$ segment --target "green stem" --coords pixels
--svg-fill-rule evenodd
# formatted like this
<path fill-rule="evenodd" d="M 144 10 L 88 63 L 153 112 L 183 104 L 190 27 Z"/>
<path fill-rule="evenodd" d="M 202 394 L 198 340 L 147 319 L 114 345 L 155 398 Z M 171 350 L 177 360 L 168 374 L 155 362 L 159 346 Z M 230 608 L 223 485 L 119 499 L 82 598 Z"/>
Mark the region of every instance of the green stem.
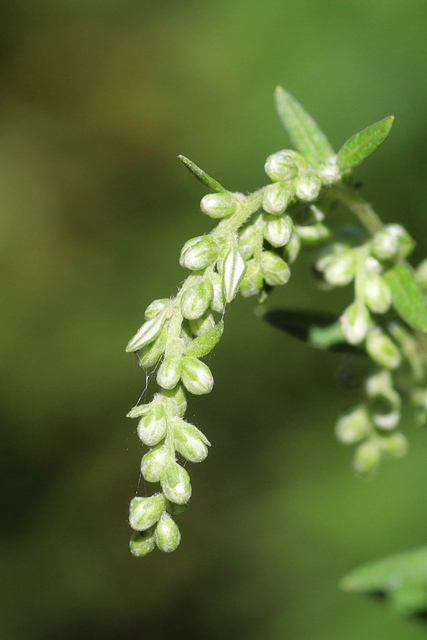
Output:
<path fill-rule="evenodd" d="M 262 204 L 264 189 L 266 188 L 263 188 L 247 196 L 241 196 L 241 194 L 233 194 L 240 197 L 240 205 L 235 213 L 230 218 L 226 218 L 222 220 L 213 231 L 211 235 L 215 239 L 222 238 L 226 238 L 234 234 L 244 223 L 249 217 L 259 210 Z"/>
<path fill-rule="evenodd" d="M 337 200 L 346 206 L 350 211 L 356 215 L 362 224 L 372 235 L 381 230 L 384 226 L 381 220 L 374 210 L 371 205 L 352 189 L 341 183 L 334 186 L 328 191 L 332 199 Z"/>

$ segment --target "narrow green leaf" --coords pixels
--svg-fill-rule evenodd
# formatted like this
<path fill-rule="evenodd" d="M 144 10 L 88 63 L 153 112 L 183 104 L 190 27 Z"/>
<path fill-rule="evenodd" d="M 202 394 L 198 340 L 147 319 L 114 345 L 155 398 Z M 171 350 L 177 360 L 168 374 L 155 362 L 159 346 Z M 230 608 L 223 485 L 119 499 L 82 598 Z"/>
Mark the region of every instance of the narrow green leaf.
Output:
<path fill-rule="evenodd" d="M 394 121 L 394 116 L 389 116 L 380 121 L 373 124 L 360 132 L 356 134 L 346 141 L 337 154 L 337 163 L 339 168 L 344 171 L 358 165 L 366 158 L 370 155 L 382 144 L 389 134 Z"/>
<path fill-rule="evenodd" d="M 357 568 L 344 577 L 339 586 L 346 591 L 361 593 L 381 593 L 390 597 L 390 601 L 393 607 L 403 614 L 410 614 L 420 611 L 427 611 L 427 547 L 423 547 L 397 554 Z"/>
<path fill-rule="evenodd" d="M 208 354 L 214 347 L 221 338 L 224 328 L 224 322 L 220 321 L 213 329 L 195 338 L 189 345 L 186 350 L 185 355 L 199 358 Z"/>
<path fill-rule="evenodd" d="M 183 155 L 179 155 L 178 157 L 194 176 L 203 184 L 212 191 L 217 192 L 225 192 L 224 187 L 200 168 L 194 163 Z"/>
<path fill-rule="evenodd" d="M 355 347 L 348 344 L 345 339 L 341 330 L 341 324 L 339 318 L 336 314 L 332 314 L 316 311 L 281 309 L 275 309 L 266 312 L 263 318 L 270 324 L 307 343 L 316 348 L 335 351 L 354 351 Z"/>
<path fill-rule="evenodd" d="M 313 167 L 317 167 L 335 153 L 334 150 L 323 132 L 312 118 L 296 100 L 293 96 L 280 87 L 277 87 L 275 94 L 276 104 L 279 116 L 294 146 L 309 162 Z"/>
<path fill-rule="evenodd" d="M 392 291 L 393 305 L 395 309 L 400 316 L 410 327 L 423 332 L 427 332 L 427 303 L 420 286 L 416 279 L 412 270 L 407 264 L 403 263 L 397 263 L 384 274 L 384 276 Z"/>

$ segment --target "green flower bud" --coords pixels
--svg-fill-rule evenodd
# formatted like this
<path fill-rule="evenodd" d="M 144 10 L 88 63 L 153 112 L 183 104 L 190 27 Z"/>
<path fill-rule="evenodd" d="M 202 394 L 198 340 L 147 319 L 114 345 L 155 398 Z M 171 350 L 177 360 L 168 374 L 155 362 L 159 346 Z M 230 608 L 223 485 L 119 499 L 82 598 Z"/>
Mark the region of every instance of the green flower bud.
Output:
<path fill-rule="evenodd" d="M 273 216 L 266 217 L 266 222 L 263 230 L 263 234 L 266 240 L 274 247 L 281 247 L 286 245 L 290 239 L 293 229 L 293 222 L 290 216 L 279 216 L 281 217 Z"/>
<path fill-rule="evenodd" d="M 408 233 L 404 227 L 398 224 L 388 224 L 385 228 L 389 234 L 397 238 L 398 244 L 398 253 L 399 257 L 404 258 L 411 254 L 415 246 L 415 242 Z"/>
<path fill-rule="evenodd" d="M 367 441 L 357 447 L 353 461 L 353 467 L 357 474 L 365 476 L 369 475 L 376 471 L 377 468 L 381 459 L 381 454 L 378 445 L 375 441 Z"/>
<path fill-rule="evenodd" d="M 160 312 L 157 316 L 145 322 L 128 344 L 126 348 L 126 352 L 131 352 L 139 350 L 157 338 L 162 328 L 165 321 L 165 314 Z"/>
<path fill-rule="evenodd" d="M 298 256 L 301 248 L 301 242 L 298 234 L 294 231 L 291 236 L 285 248 L 285 256 L 289 264 L 293 264 Z"/>
<path fill-rule="evenodd" d="M 296 195 L 298 199 L 304 202 L 311 202 L 316 200 L 319 194 L 322 184 L 320 180 L 317 176 L 307 173 L 297 177 L 296 181 L 295 190 Z"/>
<path fill-rule="evenodd" d="M 263 251 L 261 255 L 261 268 L 263 276 L 267 284 L 274 286 L 282 285 L 287 283 L 291 274 L 289 267 L 285 261 L 273 252 L 267 251 Z"/>
<path fill-rule="evenodd" d="M 175 415 L 182 417 L 184 415 L 187 408 L 187 402 L 185 392 L 183 387 L 180 383 L 177 386 L 170 390 L 163 389 L 161 394 L 155 394 L 155 400 L 157 397 L 166 398 L 172 413 Z"/>
<path fill-rule="evenodd" d="M 183 420 L 175 419 L 171 423 L 175 449 L 179 454 L 187 460 L 194 463 L 203 461 L 207 457 L 209 442 L 202 432 L 198 430 L 195 426 Z"/>
<path fill-rule="evenodd" d="M 381 314 L 387 312 L 391 306 L 392 298 L 391 289 L 383 277 L 377 273 L 369 272 L 365 276 L 365 284 L 364 288 L 365 302 L 372 312 Z"/>
<path fill-rule="evenodd" d="M 427 290 L 427 259 L 424 259 L 417 267 L 415 271 L 415 275 L 417 280 L 425 293 Z"/>
<path fill-rule="evenodd" d="M 379 329 L 370 330 L 366 340 L 366 348 L 367 352 L 372 359 L 380 365 L 390 369 L 396 369 L 401 364 L 402 358 L 399 350 L 397 346 L 391 338 Z"/>
<path fill-rule="evenodd" d="M 167 326 L 164 326 L 159 335 L 153 342 L 147 345 L 140 350 L 138 354 L 139 361 L 139 365 L 143 367 L 148 369 L 156 364 L 163 354 L 166 346 L 167 336 Z"/>
<path fill-rule="evenodd" d="M 354 278 L 357 265 L 357 260 L 353 250 L 348 249 L 336 255 L 329 261 L 324 271 L 324 278 L 327 283 L 333 286 L 347 286 Z"/>
<path fill-rule="evenodd" d="M 193 335 L 198 336 L 202 335 L 212 330 L 215 326 L 215 317 L 210 313 L 208 313 L 203 316 L 195 320 L 188 321 L 188 325 Z"/>
<path fill-rule="evenodd" d="M 181 378 L 184 385 L 189 392 L 195 395 L 209 394 L 213 387 L 214 382 L 212 374 L 208 366 L 194 357 L 184 356 L 182 360 L 182 365 Z"/>
<path fill-rule="evenodd" d="M 367 256 L 364 263 L 365 271 L 369 273 L 381 274 L 383 270 L 381 264 L 377 259 L 372 256 Z"/>
<path fill-rule="evenodd" d="M 258 261 L 252 258 L 247 264 L 244 276 L 240 284 L 240 291 L 243 297 L 248 297 L 259 294 L 262 288 L 263 284 L 263 277 L 260 265 Z"/>
<path fill-rule="evenodd" d="M 211 281 L 207 277 L 200 282 L 188 288 L 183 295 L 181 301 L 181 310 L 184 317 L 193 320 L 201 317 L 209 307 L 211 303 L 213 295 L 213 286 Z"/>
<path fill-rule="evenodd" d="M 317 168 L 317 173 L 324 186 L 330 186 L 341 179 L 341 176 L 339 168 L 336 163 L 336 157 L 334 156 L 325 163 L 323 163 Z"/>
<path fill-rule="evenodd" d="M 137 431 L 139 437 L 143 443 L 149 446 L 153 446 L 156 445 L 165 437 L 167 429 L 167 420 L 165 410 L 163 404 L 156 403 L 148 412 L 145 416 L 142 417 L 138 425 Z"/>
<path fill-rule="evenodd" d="M 358 405 L 341 417 L 336 424 L 335 429 L 336 438 L 346 444 L 353 444 L 359 442 L 367 437 L 372 429 L 372 424 L 367 410 L 364 405 Z"/>
<path fill-rule="evenodd" d="M 190 478 L 186 470 L 177 463 L 174 462 L 168 466 L 164 475 L 161 480 L 162 488 L 166 498 L 172 502 L 178 504 L 186 504 L 189 500 L 191 496 L 191 487 Z"/>
<path fill-rule="evenodd" d="M 344 336 L 348 343 L 354 345 L 361 343 L 365 339 L 370 323 L 370 315 L 366 306 L 357 302 L 349 305 L 345 310 L 341 318 L 341 329 Z"/>
<path fill-rule="evenodd" d="M 309 226 L 295 226 L 295 231 L 303 245 L 307 247 L 312 247 L 314 248 L 319 246 L 330 240 L 331 236 L 331 232 L 329 228 L 322 223 L 317 223 Z"/>
<path fill-rule="evenodd" d="M 268 213 L 275 215 L 279 215 L 284 212 L 292 200 L 294 193 L 288 183 L 278 182 L 267 186 L 264 190 L 263 199 L 263 209 Z"/>
<path fill-rule="evenodd" d="M 284 181 L 284 182 L 292 180 L 296 177 L 298 169 L 298 164 L 302 164 L 306 165 L 305 159 L 297 152 L 290 150 L 283 150 L 270 155 L 267 159 L 264 166 L 265 171 L 272 181 Z"/>
<path fill-rule="evenodd" d="M 201 211 L 212 218 L 222 218 L 233 214 L 237 209 L 238 202 L 235 196 L 227 192 L 221 192 L 217 193 L 214 193 L 204 196 L 201 201 Z"/>
<path fill-rule="evenodd" d="M 143 457 L 141 463 L 141 471 L 144 478 L 149 482 L 159 482 L 164 475 L 169 464 L 171 464 L 171 456 L 167 449 L 164 445 L 158 445 L 152 449 L 146 454 Z"/>
<path fill-rule="evenodd" d="M 143 557 L 147 555 L 154 550 L 155 546 L 155 540 L 154 535 L 152 529 L 141 532 L 136 532 L 131 536 L 130 545 L 130 550 L 132 554 L 136 557 Z"/>
<path fill-rule="evenodd" d="M 379 444 L 382 453 L 390 457 L 395 458 L 401 458 L 405 456 L 407 452 L 408 446 L 407 440 L 405 436 L 400 432 L 396 432 L 390 435 L 382 436 L 379 440 Z"/>
<path fill-rule="evenodd" d="M 180 543 L 181 537 L 179 529 L 175 522 L 168 513 L 164 512 L 159 521 L 155 530 L 155 543 L 160 550 L 166 552 L 174 552 Z"/>
<path fill-rule="evenodd" d="M 244 261 L 237 247 L 238 246 L 232 246 L 227 252 L 222 263 L 222 278 L 224 295 L 227 303 L 231 302 L 237 294 L 241 280 L 244 274 L 246 266 Z"/>
<path fill-rule="evenodd" d="M 213 292 L 211 304 L 211 309 L 219 313 L 223 312 L 225 308 L 225 301 L 223 288 L 222 281 L 222 277 L 217 273 L 215 272 L 211 274 L 211 280 L 213 287 Z"/>
<path fill-rule="evenodd" d="M 259 242 L 259 233 L 254 225 L 249 225 L 241 231 L 239 236 L 238 245 L 240 253 L 244 260 L 249 260 L 254 254 Z"/>
<path fill-rule="evenodd" d="M 377 232 L 373 237 L 371 243 L 371 250 L 373 255 L 380 260 L 388 260 L 394 258 L 398 255 L 399 247 L 399 240 L 396 234 L 390 233 L 388 228 L 387 227 Z"/>
<path fill-rule="evenodd" d="M 218 257 L 218 248 L 214 240 L 208 235 L 207 235 L 194 238 L 185 243 L 181 253 L 179 262 L 182 267 L 192 270 L 200 270 L 205 268 L 205 267 L 214 265 Z"/>
<path fill-rule="evenodd" d="M 379 429 L 388 430 L 394 429 L 397 425 L 400 419 L 401 397 L 392 386 L 393 382 L 389 370 L 383 370 L 379 373 L 371 376 L 366 380 L 366 392 L 369 399 L 370 411 L 371 416 L 374 423 Z"/>
<path fill-rule="evenodd" d="M 166 356 L 159 368 L 157 374 L 156 379 L 159 386 L 165 389 L 173 389 L 179 381 L 181 374 L 181 360 L 180 356 Z"/>
<path fill-rule="evenodd" d="M 168 307 L 171 302 L 171 299 L 157 299 L 152 302 L 145 310 L 145 318 L 148 320 L 154 318 Z"/>
<path fill-rule="evenodd" d="M 212 330 L 202 335 L 195 338 L 189 345 L 186 350 L 185 355 L 197 358 L 203 357 L 209 353 L 219 341 L 222 335 L 224 327 L 224 322 L 220 321 Z"/>
<path fill-rule="evenodd" d="M 143 531 L 153 526 L 159 519 L 165 507 L 165 501 L 164 496 L 160 493 L 145 498 L 143 497 L 137 497 L 131 500 L 130 507 L 129 523 L 132 528 L 137 531 Z"/>

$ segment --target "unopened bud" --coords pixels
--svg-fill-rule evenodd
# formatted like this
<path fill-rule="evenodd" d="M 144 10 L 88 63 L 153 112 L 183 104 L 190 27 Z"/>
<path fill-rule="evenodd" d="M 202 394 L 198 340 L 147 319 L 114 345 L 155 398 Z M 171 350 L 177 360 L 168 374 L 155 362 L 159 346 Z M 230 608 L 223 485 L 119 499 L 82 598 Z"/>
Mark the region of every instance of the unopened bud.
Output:
<path fill-rule="evenodd" d="M 212 218 L 222 218 L 231 215 L 236 211 L 238 203 L 236 197 L 227 192 L 221 192 L 217 193 L 214 193 L 204 196 L 201 201 L 201 211 Z"/>
<path fill-rule="evenodd" d="M 261 255 L 261 268 L 263 276 L 267 284 L 274 286 L 282 285 L 287 283 L 291 274 L 288 264 L 284 260 L 274 253 L 269 251 L 264 251 Z"/>
<path fill-rule="evenodd" d="M 173 419 L 172 424 L 175 450 L 182 456 L 189 461 L 194 462 L 200 462 L 207 458 L 209 442 L 202 432 L 198 430 L 195 426 L 183 420 L 177 419 Z"/>
<path fill-rule="evenodd" d="M 266 216 L 266 220 L 263 232 L 265 238 L 273 247 L 281 247 L 286 245 L 290 239 L 294 227 L 292 219 L 288 216 Z"/>
<path fill-rule="evenodd" d="M 379 442 L 382 453 L 393 458 L 401 458 L 405 456 L 408 449 L 408 445 L 406 437 L 400 432 L 396 432 L 390 435 L 382 436 Z"/>
<path fill-rule="evenodd" d="M 151 408 L 147 414 L 141 418 L 137 429 L 138 435 L 142 442 L 148 446 L 152 446 L 156 445 L 165 437 L 167 429 L 167 420 L 165 410 L 163 405 L 159 403 L 155 403 Z"/>
<path fill-rule="evenodd" d="M 159 519 L 165 506 L 165 500 L 163 495 L 160 493 L 149 497 L 137 497 L 131 500 L 130 507 L 129 523 L 132 528 L 137 531 L 143 531 L 153 526 Z"/>
<path fill-rule="evenodd" d="M 222 281 L 222 277 L 217 273 L 215 272 L 211 274 L 211 280 L 213 287 L 213 292 L 211 304 L 211 309 L 219 313 L 223 312 L 225 308 L 225 300 Z"/>
<path fill-rule="evenodd" d="M 161 517 L 156 527 L 154 536 L 157 547 L 162 551 L 167 552 L 173 552 L 180 544 L 181 537 L 179 529 L 177 525 L 168 513 L 164 512 Z"/>
<path fill-rule="evenodd" d="M 198 336 L 202 335 L 212 330 L 215 326 L 215 319 L 212 313 L 207 313 L 196 320 L 192 320 L 188 321 L 188 325 L 193 335 Z"/>
<path fill-rule="evenodd" d="M 306 202 L 312 202 L 316 200 L 319 194 L 322 184 L 320 180 L 317 176 L 311 175 L 307 173 L 297 177 L 296 181 L 295 190 L 296 195 L 299 200 Z"/>
<path fill-rule="evenodd" d="M 128 344 L 126 348 L 127 353 L 139 350 L 157 338 L 162 328 L 165 321 L 165 313 L 160 313 L 155 317 L 146 321 Z"/>
<path fill-rule="evenodd" d="M 131 552 L 133 556 L 138 557 L 143 557 L 147 555 L 154 550 L 155 546 L 155 540 L 154 535 L 152 530 L 148 531 L 140 532 L 135 532 L 131 537 L 129 546 Z"/>
<path fill-rule="evenodd" d="M 237 294 L 241 280 L 243 276 L 246 266 L 244 261 L 236 245 L 231 247 L 226 253 L 222 263 L 222 278 L 224 295 L 227 303 L 231 302 Z"/>
<path fill-rule="evenodd" d="M 263 285 L 263 277 L 260 265 L 258 261 L 254 259 L 248 261 L 244 275 L 240 284 L 240 291 L 243 297 L 248 297 L 259 294 L 261 289 Z"/>
<path fill-rule="evenodd" d="M 256 249 L 259 243 L 259 232 L 254 225 L 250 225 L 243 229 L 239 236 L 238 245 L 240 253 L 244 260 L 249 260 L 253 256 Z"/>
<path fill-rule="evenodd" d="M 268 185 L 264 190 L 263 199 L 263 209 L 268 213 L 275 215 L 280 215 L 286 210 L 292 199 L 294 194 L 292 190 L 287 183 L 280 182 Z"/>
<path fill-rule="evenodd" d="M 216 262 L 218 255 L 218 248 L 214 240 L 210 236 L 207 235 L 194 238 L 188 241 L 184 246 L 182 250 L 179 262 L 182 267 L 192 270 L 200 270 L 212 265 Z"/>
<path fill-rule="evenodd" d="M 285 248 L 285 256 L 289 264 L 293 264 L 297 258 L 299 254 L 301 247 L 301 241 L 297 233 L 294 231 L 291 236 Z"/>
<path fill-rule="evenodd" d="M 143 367 L 148 369 L 156 364 L 163 354 L 166 346 L 167 336 L 167 328 L 168 327 L 164 326 L 159 335 L 155 340 L 141 349 L 138 354 L 139 361 L 139 365 Z"/>
<path fill-rule="evenodd" d="M 402 358 L 399 350 L 397 346 L 391 338 L 378 329 L 370 331 L 366 340 L 366 348 L 367 352 L 372 359 L 380 365 L 393 370 L 397 368 L 401 364 Z"/>
<path fill-rule="evenodd" d="M 185 392 L 183 387 L 180 383 L 177 386 L 170 390 L 163 389 L 161 394 L 156 394 L 155 398 L 158 397 L 167 398 L 167 402 L 172 404 L 171 410 L 173 414 L 181 417 L 184 415 L 187 408 L 187 402 Z"/>
<path fill-rule="evenodd" d="M 326 162 L 320 165 L 317 170 L 317 173 L 322 182 L 326 186 L 330 186 L 336 182 L 340 180 L 341 176 L 339 168 L 336 162 L 336 157 L 334 156 Z"/>
<path fill-rule="evenodd" d="M 333 286 L 346 286 L 353 280 L 355 275 L 357 264 L 356 256 L 350 248 L 334 256 L 329 262 L 324 271 L 324 277 L 327 283 Z"/>
<path fill-rule="evenodd" d="M 390 233 L 388 226 L 376 233 L 372 238 L 371 245 L 372 254 L 380 260 L 388 260 L 397 256 L 399 251 L 399 237 L 394 233 Z"/>
<path fill-rule="evenodd" d="M 377 273 L 371 272 L 367 272 L 365 276 L 365 299 L 366 303 L 372 312 L 381 314 L 387 312 L 391 306 L 392 298 L 391 289 L 383 277 Z"/>
<path fill-rule="evenodd" d="M 264 166 L 265 171 L 272 181 L 291 181 L 297 174 L 298 168 L 298 164 L 302 164 L 306 165 L 305 159 L 297 152 L 290 150 L 283 150 L 270 155 L 267 159 Z"/>
<path fill-rule="evenodd" d="M 195 338 L 188 346 L 186 350 L 185 355 L 199 358 L 205 356 L 213 349 L 220 339 L 222 335 L 224 327 L 224 322 L 220 321 L 212 330 L 202 335 Z"/>
<path fill-rule="evenodd" d="M 321 222 L 312 225 L 304 226 L 295 226 L 295 230 L 302 244 L 308 248 L 312 247 L 314 248 L 319 246 L 330 240 L 332 234 L 329 228 Z"/>
<path fill-rule="evenodd" d="M 214 382 L 212 374 L 208 366 L 196 358 L 188 356 L 184 356 L 182 359 L 182 365 L 181 378 L 184 385 L 189 392 L 195 395 L 209 394 L 213 387 Z"/>
<path fill-rule="evenodd" d="M 381 456 L 379 448 L 376 442 L 372 441 L 368 441 L 358 446 L 355 453 L 353 461 L 353 469 L 359 474 L 365 476 L 372 474 L 377 468 L 381 459 Z"/>
<path fill-rule="evenodd" d="M 363 304 L 356 302 L 348 306 L 341 317 L 341 330 L 348 343 L 354 345 L 361 343 L 365 339 L 370 323 L 370 315 L 367 307 Z"/>
<path fill-rule="evenodd" d="M 159 386 L 165 389 L 173 389 L 179 381 L 181 373 L 181 359 L 179 355 L 175 356 L 166 356 L 159 368 L 157 374 L 156 379 Z"/>
<path fill-rule="evenodd" d="M 209 278 L 205 278 L 200 282 L 188 288 L 183 295 L 181 301 L 181 309 L 182 313 L 185 318 L 193 320 L 201 317 L 210 306 L 213 294 L 213 286 Z"/>
<path fill-rule="evenodd" d="M 361 405 L 353 408 L 339 419 L 335 427 L 335 432 L 337 439 L 346 444 L 351 444 L 356 443 L 366 438 L 369 434 L 372 428 L 372 424 L 370 420 L 368 412 L 365 406 Z"/>
<path fill-rule="evenodd" d="M 152 449 L 146 454 L 143 457 L 141 463 L 141 471 L 145 479 L 149 482 L 159 482 L 165 473 L 166 469 L 171 462 L 171 458 L 170 454 L 164 445 L 158 445 Z"/>
<path fill-rule="evenodd" d="M 171 302 L 171 299 L 157 299 L 152 302 L 145 310 L 145 318 L 148 320 L 156 317 L 159 313 L 163 311 L 168 307 Z"/>
<path fill-rule="evenodd" d="M 168 466 L 164 475 L 161 480 L 162 488 L 166 498 L 172 502 L 178 504 L 186 504 L 191 496 L 191 487 L 190 478 L 186 470 L 177 463 L 173 462 Z"/>

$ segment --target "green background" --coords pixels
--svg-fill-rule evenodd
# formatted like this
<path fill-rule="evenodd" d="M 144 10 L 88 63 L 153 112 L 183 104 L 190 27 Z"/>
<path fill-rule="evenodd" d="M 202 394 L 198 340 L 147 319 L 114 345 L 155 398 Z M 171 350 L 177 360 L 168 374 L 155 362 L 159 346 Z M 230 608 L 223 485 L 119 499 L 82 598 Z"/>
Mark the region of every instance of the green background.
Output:
<path fill-rule="evenodd" d="M 142 322 L 144 308 L 154 299 L 174 294 L 185 275 L 177 261 L 183 242 L 210 229 L 210 221 L 199 213 L 199 199 L 205 193 L 175 157 L 186 154 L 231 190 L 246 192 L 265 185 L 264 158 L 289 144 L 273 108 L 273 90 L 278 83 L 294 94 L 321 125 L 337 149 L 351 134 L 392 113 L 397 119 L 389 141 L 356 172 L 366 195 L 386 221 L 400 221 L 418 240 L 415 262 L 426 254 L 427 6 L 424 0 L 174 0 L 50 0 L 0 3 L 0 354 L 1 458 L 0 635 L 2 640 L 94 640 L 181 638 L 268 640 L 418 640 L 427 636 L 427 627 L 417 620 L 401 620 L 382 603 L 338 591 L 338 580 L 357 564 L 427 542 L 426 433 L 406 422 L 411 448 L 404 461 L 386 463 L 371 482 L 355 478 L 349 467 L 351 451 L 335 441 L 332 427 L 340 410 L 357 401 L 357 392 L 340 388 L 337 355 L 314 352 L 264 324 L 253 314 L 254 300 L 236 300 L 227 316 L 225 336 L 208 360 L 217 382 L 210 396 L 192 399 L 187 416 L 205 432 L 213 445 L 207 461 L 190 469 L 194 493 L 188 511 L 177 520 L 184 538 L 178 551 L 168 556 L 157 551 L 141 561 L 128 554 L 128 503 L 137 490 L 141 448 L 133 422 L 124 417 L 144 389 L 145 375 L 123 348 Z M 269 304 L 342 310 L 352 293 L 320 294 L 309 281 L 307 260 L 300 261 L 287 287 L 275 293 Z M 141 483 L 140 495 L 150 494 L 152 487 Z M 340 224 L 339 211 L 329 221 Z"/>

